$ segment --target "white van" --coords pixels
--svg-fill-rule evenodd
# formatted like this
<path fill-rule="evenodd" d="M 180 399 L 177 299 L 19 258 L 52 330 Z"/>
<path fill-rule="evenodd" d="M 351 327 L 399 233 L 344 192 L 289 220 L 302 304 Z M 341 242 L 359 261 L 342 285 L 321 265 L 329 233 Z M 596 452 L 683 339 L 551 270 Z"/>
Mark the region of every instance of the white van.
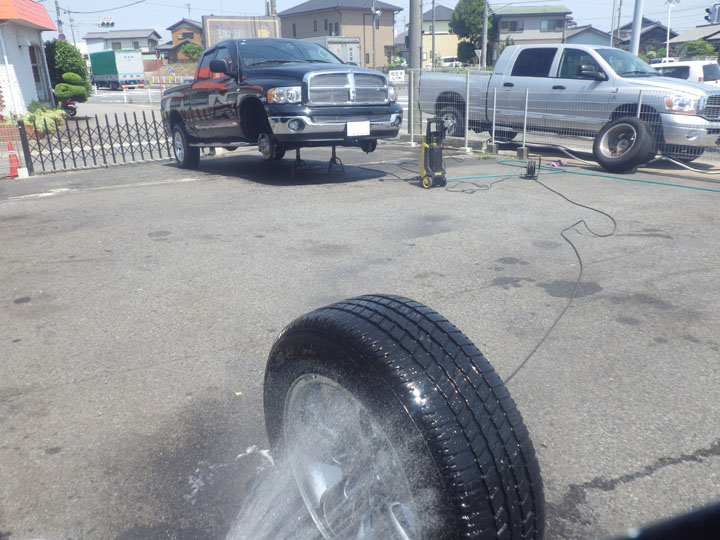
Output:
<path fill-rule="evenodd" d="M 681 79 L 693 82 L 698 82 L 708 84 L 715 86 L 720 86 L 720 66 L 717 62 L 711 61 L 698 61 L 684 61 L 653 65 L 652 67 L 663 76 Z"/>

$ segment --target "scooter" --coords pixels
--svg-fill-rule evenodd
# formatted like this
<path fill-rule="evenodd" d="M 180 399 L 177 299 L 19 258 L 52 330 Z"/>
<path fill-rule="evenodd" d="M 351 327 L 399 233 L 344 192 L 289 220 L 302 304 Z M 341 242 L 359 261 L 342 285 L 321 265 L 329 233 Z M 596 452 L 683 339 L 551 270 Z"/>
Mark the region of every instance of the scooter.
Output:
<path fill-rule="evenodd" d="M 72 117 L 76 115 L 77 113 L 77 103 L 74 101 L 70 99 L 65 99 L 62 105 L 64 110 L 68 115 Z"/>

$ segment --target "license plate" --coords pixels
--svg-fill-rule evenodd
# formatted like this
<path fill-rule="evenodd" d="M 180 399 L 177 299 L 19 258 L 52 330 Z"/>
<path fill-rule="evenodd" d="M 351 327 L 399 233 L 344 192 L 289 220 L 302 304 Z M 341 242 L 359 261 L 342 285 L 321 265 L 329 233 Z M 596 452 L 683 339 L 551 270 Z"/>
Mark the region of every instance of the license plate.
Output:
<path fill-rule="evenodd" d="M 365 136 L 370 135 L 370 121 L 361 121 L 357 122 L 347 122 L 347 137 L 360 136 Z"/>

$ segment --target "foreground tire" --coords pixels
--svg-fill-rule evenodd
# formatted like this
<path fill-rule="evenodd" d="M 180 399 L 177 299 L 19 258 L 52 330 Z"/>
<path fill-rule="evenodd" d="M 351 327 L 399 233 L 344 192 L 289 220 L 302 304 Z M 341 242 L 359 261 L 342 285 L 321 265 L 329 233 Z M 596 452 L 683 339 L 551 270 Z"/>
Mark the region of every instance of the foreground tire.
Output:
<path fill-rule="evenodd" d="M 595 158 L 602 167 L 611 172 L 625 172 L 645 163 L 654 155 L 654 137 L 644 121 L 635 117 L 623 117 L 612 121 L 604 126 L 594 139 L 593 152 Z"/>
<path fill-rule="evenodd" d="M 199 147 L 191 147 L 188 143 L 188 137 L 182 124 L 176 124 L 173 128 L 173 150 L 177 162 L 180 167 L 190 169 L 194 169 L 198 166 L 200 158 L 200 151 Z"/>
<path fill-rule="evenodd" d="M 544 498 L 539 468 L 529 435 L 509 393 L 486 359 L 456 327 L 422 303 L 395 296 L 362 296 L 322 308 L 298 318 L 283 331 L 272 348 L 266 368 L 264 394 L 266 428 L 274 457 L 288 461 L 311 517 L 326 540 L 342 540 L 353 538 L 433 540 L 462 538 L 491 539 L 542 539 L 544 527 Z"/>
<path fill-rule="evenodd" d="M 439 115 L 444 121 L 447 129 L 446 134 L 447 136 L 462 137 L 465 135 L 464 131 L 465 122 L 464 117 L 459 108 L 453 105 L 446 105 L 440 110 Z"/>

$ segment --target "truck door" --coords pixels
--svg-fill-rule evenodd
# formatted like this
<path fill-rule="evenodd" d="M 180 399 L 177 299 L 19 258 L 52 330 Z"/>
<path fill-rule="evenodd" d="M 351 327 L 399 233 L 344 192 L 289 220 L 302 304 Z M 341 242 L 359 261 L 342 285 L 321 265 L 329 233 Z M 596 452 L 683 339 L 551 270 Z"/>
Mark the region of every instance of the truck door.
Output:
<path fill-rule="evenodd" d="M 214 139 L 232 139 L 236 141 L 240 140 L 239 119 L 239 112 L 237 108 L 239 101 L 239 87 L 236 75 L 230 76 L 220 73 L 213 73 L 211 81 L 206 85 L 208 94 L 208 104 L 211 117 L 206 125 L 209 135 Z M 225 43 L 218 45 L 214 58 L 224 60 L 228 65 L 229 71 L 237 73 L 238 67 L 237 49 L 234 43 L 229 44 Z"/>
<path fill-rule="evenodd" d="M 188 133 L 198 138 L 204 139 L 207 135 L 208 130 L 207 127 L 211 119 L 211 112 L 209 106 L 209 99 L 210 87 L 213 82 L 211 73 L 209 67 L 210 62 L 215 56 L 216 49 L 214 48 L 205 52 L 198 65 L 196 72 L 195 80 L 189 93 L 189 98 L 187 104 L 187 117 L 186 126 Z"/>
<path fill-rule="evenodd" d="M 547 106 L 547 85 L 549 80 L 551 67 L 557 52 L 557 47 L 531 47 L 521 49 L 516 57 L 509 75 L 505 74 L 494 85 L 497 90 L 497 100 L 496 123 L 502 127 L 510 127 L 517 131 L 521 131 L 523 127 L 526 89 L 528 92 L 528 129 L 543 130 L 545 126 L 545 118 Z M 487 103 L 492 104 L 492 90 Z M 488 110 L 488 117 L 492 119 L 492 110 Z"/>
<path fill-rule="evenodd" d="M 590 66 L 600 73 L 604 71 L 589 52 L 580 49 L 570 48 L 565 48 L 562 53 L 557 70 L 557 75 L 552 81 L 551 91 L 552 95 L 546 113 L 546 124 L 549 130 L 559 133 L 574 136 L 590 135 L 598 132 L 607 121 L 608 117 L 608 103 L 615 86 L 606 81 L 602 81 L 579 77 L 579 66 Z"/>

